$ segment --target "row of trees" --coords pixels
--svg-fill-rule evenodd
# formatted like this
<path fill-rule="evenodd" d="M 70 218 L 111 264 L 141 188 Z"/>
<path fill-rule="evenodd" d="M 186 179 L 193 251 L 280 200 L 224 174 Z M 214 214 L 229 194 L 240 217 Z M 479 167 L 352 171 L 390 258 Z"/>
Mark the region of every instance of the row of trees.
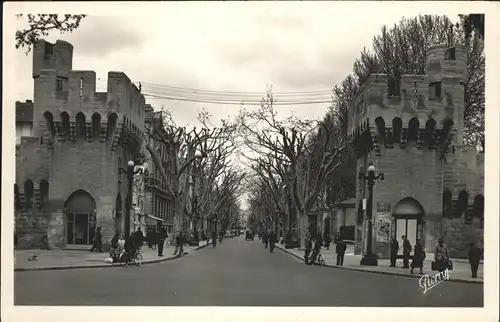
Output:
<path fill-rule="evenodd" d="M 174 222 L 174 232 L 186 230 L 185 224 L 190 221 L 195 228 L 202 221 L 216 222 L 225 227 L 236 220 L 235 217 L 239 215 L 239 201 L 240 185 L 246 174 L 238 169 L 231 158 L 234 148 L 234 138 L 237 127 L 226 120 L 221 120 L 222 126 L 215 126 L 210 121 L 210 115 L 204 111 L 200 113 L 198 119 L 203 126 L 189 130 L 176 124 L 168 111 L 164 110 L 159 115 L 157 121 L 147 128 L 147 133 L 145 147 L 154 163 L 160 165 L 158 169 L 165 182 L 167 182 L 167 189 L 174 198 L 175 211 Z M 157 149 L 161 146 L 165 146 L 167 150 L 166 157 L 160 158 Z M 171 173 L 171 181 L 165 170 L 169 169 Z M 201 230 L 195 229 L 194 233 L 201 234 Z"/>
<path fill-rule="evenodd" d="M 159 159 L 150 141 L 165 142 L 170 148 L 168 162 L 172 163 L 174 179 L 169 191 L 175 196 L 176 211 L 175 222 L 176 230 L 180 230 L 185 214 L 196 217 L 196 212 L 188 207 L 187 190 L 190 182 L 183 174 L 198 171 L 199 183 L 195 186 L 198 198 L 195 209 L 213 219 L 223 208 L 225 214 L 235 213 L 241 181 L 243 176 L 230 161 L 234 148 L 235 138 L 239 137 L 251 152 L 244 156 L 250 163 L 252 175 L 248 177 L 246 186 L 252 221 L 258 221 L 256 214 L 291 213 L 291 207 L 296 210 L 299 233 L 303 244 L 307 222 L 307 214 L 316 206 L 323 206 L 353 196 L 355 191 L 355 159 L 352 146 L 346 141 L 348 111 L 358 90 L 370 73 L 384 73 L 389 75 L 395 85 L 399 76 L 403 74 L 424 74 L 428 47 L 438 43 L 461 44 L 466 46 L 468 54 L 468 73 L 466 83 L 464 121 L 464 144 L 477 145 L 484 151 L 485 142 L 484 129 L 484 75 L 485 71 L 484 42 L 484 15 L 462 15 L 455 25 L 447 16 L 434 16 L 424 15 L 409 19 L 404 19 L 391 28 L 384 26 L 380 34 L 374 37 L 372 49 L 363 49 L 353 66 L 353 72 L 332 89 L 332 103 L 322 121 L 299 120 L 293 116 L 279 121 L 273 105 L 275 99 L 270 89 L 258 110 L 250 111 L 241 109 L 235 124 L 225 121 L 220 128 L 209 125 L 208 114 L 199 115 L 204 127 L 188 132 L 167 119 L 154 131 L 150 132 L 147 149 L 158 164 L 164 161 Z M 71 32 L 78 27 L 85 15 L 28 15 L 28 28 L 16 31 L 16 48 L 27 47 L 27 53 L 35 41 L 52 30 Z M 162 172 L 162 176 L 167 179 L 166 173 Z"/>
<path fill-rule="evenodd" d="M 484 152 L 484 83 L 485 63 L 484 50 L 484 15 L 461 15 L 459 23 L 453 24 L 448 17 L 427 15 L 408 19 L 404 18 L 392 28 L 382 27 L 381 33 L 373 38 L 373 49 L 364 48 L 354 63 L 353 72 L 332 89 L 332 103 L 321 122 L 302 120 L 291 117 L 278 120 L 276 111 L 273 107 L 274 98 L 271 89 L 257 111 L 241 111 L 238 122 L 240 130 L 251 153 L 243 156 L 250 161 L 252 172 L 248 197 L 252 221 L 260 223 L 269 215 L 280 221 L 279 214 L 292 215 L 292 208 L 296 209 L 296 220 L 302 246 L 308 224 L 308 215 L 313 208 L 327 207 L 336 202 L 355 196 L 356 174 L 356 159 L 353 146 L 347 140 L 348 112 L 358 91 L 371 73 L 386 73 L 396 86 L 401 74 L 425 74 L 425 63 L 428 49 L 435 44 L 444 43 L 465 45 L 468 53 L 468 73 L 465 87 L 464 144 L 476 146 Z M 289 196 L 292 202 L 286 202 Z"/>

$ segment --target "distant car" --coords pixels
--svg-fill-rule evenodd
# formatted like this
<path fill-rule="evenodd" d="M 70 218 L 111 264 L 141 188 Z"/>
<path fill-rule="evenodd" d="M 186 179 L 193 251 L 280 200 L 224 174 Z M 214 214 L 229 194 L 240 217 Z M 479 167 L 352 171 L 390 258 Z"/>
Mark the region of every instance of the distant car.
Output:
<path fill-rule="evenodd" d="M 254 233 L 251 231 L 246 231 L 245 236 L 245 240 L 254 240 Z"/>

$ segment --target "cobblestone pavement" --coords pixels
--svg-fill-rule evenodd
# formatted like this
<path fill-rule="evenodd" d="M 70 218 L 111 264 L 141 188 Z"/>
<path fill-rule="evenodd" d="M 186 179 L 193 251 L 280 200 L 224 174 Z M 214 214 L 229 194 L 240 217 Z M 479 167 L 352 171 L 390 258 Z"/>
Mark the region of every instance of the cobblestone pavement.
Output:
<path fill-rule="evenodd" d="M 201 251 L 192 252 L 180 260 L 175 260 L 139 267 L 127 267 L 50 271 L 14 272 L 14 305 L 63 305 L 148 306 L 359 306 L 434 307 L 479 307 L 483 305 L 483 285 L 445 281 L 424 294 L 419 286 L 419 280 L 407 277 L 368 273 L 357 271 L 305 265 L 291 256 L 277 249 L 272 254 L 258 241 L 245 241 L 242 237 L 226 240 L 215 247 L 206 247 Z"/>

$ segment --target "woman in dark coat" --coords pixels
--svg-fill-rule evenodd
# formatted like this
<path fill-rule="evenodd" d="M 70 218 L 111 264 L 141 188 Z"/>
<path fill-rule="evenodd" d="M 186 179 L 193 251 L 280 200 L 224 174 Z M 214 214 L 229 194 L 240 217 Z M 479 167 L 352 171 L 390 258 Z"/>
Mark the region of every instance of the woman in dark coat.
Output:
<path fill-rule="evenodd" d="M 93 244 L 90 250 L 92 253 L 94 250 L 95 249 L 99 251 L 99 252 L 103 252 L 102 236 L 101 227 L 97 227 L 94 239 Z"/>
<path fill-rule="evenodd" d="M 411 265 L 411 274 L 413 274 L 414 267 L 415 268 L 419 268 L 420 270 L 420 274 L 423 274 L 423 264 L 426 255 L 420 240 L 418 239 L 415 246 L 414 247 L 414 254 L 413 259 Z"/>

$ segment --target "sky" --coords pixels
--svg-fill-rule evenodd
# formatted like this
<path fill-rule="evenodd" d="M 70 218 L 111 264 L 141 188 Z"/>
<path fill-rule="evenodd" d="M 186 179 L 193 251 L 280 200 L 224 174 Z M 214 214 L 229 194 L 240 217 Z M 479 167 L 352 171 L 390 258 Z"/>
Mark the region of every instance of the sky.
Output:
<path fill-rule="evenodd" d="M 89 13 L 77 30 L 70 34 L 51 33 L 46 39 L 52 42 L 60 38 L 74 45 L 73 70 L 94 70 L 98 76 L 97 91 L 106 91 L 106 78 L 108 71 L 124 71 L 135 84 L 141 83 L 143 93 L 157 96 L 145 98 L 157 111 L 163 107 L 169 110 L 178 125 L 196 126 L 198 113 L 204 108 L 211 114 L 214 122 L 224 117 L 235 115 L 242 104 L 256 103 L 263 97 L 268 86 L 272 85 L 278 102 L 302 102 L 319 101 L 323 103 L 278 106 L 279 117 L 285 117 L 293 113 L 298 117 L 306 119 L 318 119 L 323 117 L 330 101 L 332 88 L 352 72 L 353 63 L 364 47 L 371 48 L 372 38 L 379 33 L 383 25 L 393 26 L 404 17 L 411 17 L 423 12 L 410 5 L 394 5 L 378 14 L 369 8 L 372 3 L 364 2 L 347 6 L 324 2 L 314 3 L 261 4 L 254 3 L 225 3 L 214 5 L 175 3 L 152 7 L 145 6 L 119 13 L 105 10 Z M 32 55 L 18 49 L 15 54 L 15 99 L 21 101 L 33 98 Z M 212 104 L 163 99 L 158 96 L 204 99 L 220 99 L 221 95 L 236 100 L 231 104 Z M 451 8 L 443 12 L 454 18 L 458 14 Z M 22 27 L 26 21 L 16 21 L 16 28 Z M 288 94 L 279 93 L 295 93 L 293 98 Z"/>
<path fill-rule="evenodd" d="M 352 12 L 352 7 L 324 5 L 311 5 L 303 6 L 281 5 L 277 11 L 270 7 L 242 3 L 234 6 L 213 6 L 165 5 L 163 10 L 153 10 L 135 16 L 132 12 L 120 15 L 111 15 L 107 13 L 91 14 L 82 21 L 80 28 L 71 34 L 52 33 L 47 39 L 53 41 L 60 39 L 70 42 L 74 47 L 73 70 L 94 70 L 98 76 L 97 91 L 105 91 L 107 71 L 123 71 L 136 83 L 141 82 L 144 93 L 160 96 L 195 98 L 199 99 L 220 98 L 220 93 L 216 96 L 169 88 L 163 86 L 224 92 L 224 97 L 238 100 L 232 105 L 212 104 L 170 100 L 148 97 L 147 101 L 157 110 L 163 106 L 171 111 L 177 124 L 194 125 L 199 111 L 204 108 L 217 120 L 228 115 L 234 115 L 241 105 L 240 100 L 254 103 L 264 96 L 268 85 L 272 85 L 278 101 L 329 101 L 331 89 L 351 73 L 354 61 L 364 47 L 370 48 L 373 36 L 378 34 L 383 24 L 394 25 L 404 16 L 414 16 L 418 14 L 401 6 L 382 15 L 373 15 L 371 11 Z M 19 49 L 14 57 L 18 78 L 16 82 L 16 101 L 33 98 L 33 81 L 31 76 L 32 56 Z M 324 115 L 329 102 L 319 104 L 278 106 L 280 115 L 287 116 L 293 112 L 300 118 L 320 118 Z M 293 99 L 287 94 L 279 95 L 286 92 L 296 93 Z M 232 93 L 227 92 L 253 92 L 252 94 Z M 22 26 L 23 21 L 18 21 L 18 26 Z M 345 18 L 349 17 L 347 27 Z M 321 92 L 308 94 L 303 92 Z"/>

